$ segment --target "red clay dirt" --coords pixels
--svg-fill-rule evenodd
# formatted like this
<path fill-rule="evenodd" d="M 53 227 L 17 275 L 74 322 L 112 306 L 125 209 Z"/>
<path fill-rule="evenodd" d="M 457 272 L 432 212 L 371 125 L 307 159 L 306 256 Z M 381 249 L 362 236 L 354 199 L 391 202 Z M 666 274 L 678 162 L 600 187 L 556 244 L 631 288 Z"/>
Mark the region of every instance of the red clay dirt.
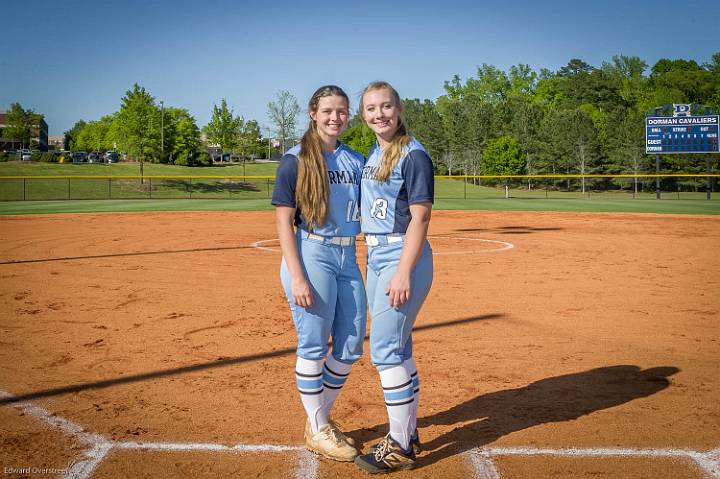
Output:
<path fill-rule="evenodd" d="M 421 379 L 420 433 L 425 447 L 416 469 L 393 477 L 626 478 L 714 477 L 688 458 L 633 456 L 628 451 L 653 449 L 707 452 L 720 447 L 719 310 L 720 218 L 708 216 L 435 211 L 430 231 L 435 257 L 435 283 L 415 328 L 415 354 Z M 295 334 L 279 281 L 279 251 L 272 212 L 162 213 L 0 216 L 0 466 L 8 477 L 50 477 L 21 468 L 61 469 L 74 462 L 88 465 L 87 444 L 41 415 L 45 410 L 111 442 L 213 445 L 198 451 L 113 449 L 100 457 L 84 477 L 367 477 L 352 464 L 333 463 L 299 451 L 231 452 L 211 449 L 235 444 L 301 446 L 304 418 L 293 377 Z M 333 413 L 346 432 L 368 447 L 386 432 L 386 416 L 378 378 L 366 355 L 355 367 Z M 597 458 L 557 456 L 566 447 L 595 451 Z M 490 451 L 491 464 L 473 450 Z M 517 448 L 544 448 L 545 456 Z"/>

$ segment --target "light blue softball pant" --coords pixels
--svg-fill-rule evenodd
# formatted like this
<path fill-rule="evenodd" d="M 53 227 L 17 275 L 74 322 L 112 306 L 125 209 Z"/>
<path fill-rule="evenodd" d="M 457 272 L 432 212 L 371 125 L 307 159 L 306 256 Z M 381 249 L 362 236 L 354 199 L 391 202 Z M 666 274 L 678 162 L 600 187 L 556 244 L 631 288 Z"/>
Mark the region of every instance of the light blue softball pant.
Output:
<path fill-rule="evenodd" d="M 384 235 L 373 235 L 381 240 L 377 246 L 368 245 L 367 283 L 368 303 L 370 311 L 371 324 L 370 333 L 370 348 L 372 361 L 375 366 L 398 365 L 412 357 L 412 340 L 411 333 L 418 314 L 429 292 L 433 277 L 433 261 L 432 250 L 427 240 L 423 248 L 422 254 L 411 273 L 411 289 L 409 301 L 396 310 L 390 304 L 386 290 L 399 265 L 403 242 L 388 243 Z"/>
<path fill-rule="evenodd" d="M 332 354 L 338 361 L 351 364 L 361 358 L 366 328 L 366 308 L 365 291 L 361 275 L 357 263 L 355 243 L 349 246 L 342 246 L 331 243 L 330 238 L 321 239 L 302 230 L 298 230 L 297 239 L 297 247 L 302 267 L 311 288 L 313 299 L 313 306 L 307 309 L 295 304 L 291 289 L 291 277 L 284 258 L 281 264 L 281 279 L 290 307 L 298 338 L 297 355 L 305 359 L 316 360 L 325 359 L 329 349 L 329 337 L 332 336 Z"/>

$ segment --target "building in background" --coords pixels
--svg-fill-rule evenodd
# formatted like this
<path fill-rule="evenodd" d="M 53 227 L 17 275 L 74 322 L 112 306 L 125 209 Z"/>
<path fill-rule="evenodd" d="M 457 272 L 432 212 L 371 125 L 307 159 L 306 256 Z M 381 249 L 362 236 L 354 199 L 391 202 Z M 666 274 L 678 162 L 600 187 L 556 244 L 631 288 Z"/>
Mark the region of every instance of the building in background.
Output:
<path fill-rule="evenodd" d="M 41 151 L 48 151 L 48 126 L 44 119 L 41 119 L 38 125 L 36 125 L 32 128 L 30 145 L 25 145 L 26 148 L 30 148 L 37 149 Z M 22 147 L 20 140 L 18 139 L 6 137 L 3 133 L 7 125 L 5 111 L 0 111 L 0 150 L 13 149 L 18 149 Z"/>
<path fill-rule="evenodd" d="M 60 135 L 62 136 L 49 136 L 48 139 L 48 149 L 51 150 L 63 150 L 64 144 L 64 135 Z"/>

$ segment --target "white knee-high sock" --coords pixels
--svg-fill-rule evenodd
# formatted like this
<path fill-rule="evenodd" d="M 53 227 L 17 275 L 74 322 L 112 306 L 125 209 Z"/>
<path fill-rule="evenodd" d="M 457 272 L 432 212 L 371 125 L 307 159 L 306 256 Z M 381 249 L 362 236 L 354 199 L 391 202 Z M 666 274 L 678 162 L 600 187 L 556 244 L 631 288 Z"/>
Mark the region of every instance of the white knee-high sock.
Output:
<path fill-rule="evenodd" d="M 403 361 L 403 366 L 413 382 L 413 398 L 414 398 L 412 415 L 411 420 L 411 436 L 417 428 L 417 417 L 420 395 L 419 376 L 418 376 L 416 364 L 413 358 Z"/>
<path fill-rule="evenodd" d="M 313 433 L 317 433 L 320 428 L 328 424 L 327 416 L 323 404 L 323 360 L 311 360 L 298 357 L 296 364 L 296 383 L 302 402 L 311 425 Z"/>
<path fill-rule="evenodd" d="M 329 354 L 326 358 L 323 368 L 323 400 L 326 416 L 330 418 L 330 412 L 336 399 L 340 392 L 352 368 L 352 364 L 347 364 L 339 361 Z"/>
<path fill-rule="evenodd" d="M 411 436 L 413 431 L 411 428 L 411 423 L 414 399 L 413 398 L 413 384 L 412 380 L 402 364 L 395 366 L 382 366 L 378 368 L 389 418 L 390 434 L 394 440 L 400 444 L 403 449 L 408 450 Z"/>

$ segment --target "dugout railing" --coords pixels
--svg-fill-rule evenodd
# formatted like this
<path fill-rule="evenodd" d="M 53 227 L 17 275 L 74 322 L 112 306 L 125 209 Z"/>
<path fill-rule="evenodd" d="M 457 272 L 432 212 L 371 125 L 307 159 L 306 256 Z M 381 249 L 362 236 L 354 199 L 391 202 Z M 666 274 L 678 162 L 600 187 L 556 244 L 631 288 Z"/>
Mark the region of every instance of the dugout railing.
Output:
<path fill-rule="evenodd" d="M 486 199 L 505 198 L 586 199 L 598 198 L 613 199 L 655 199 L 658 180 L 662 199 L 719 199 L 716 193 L 719 174 L 684 173 L 680 174 L 646 174 L 586 175 L 436 176 L 436 199 Z M 270 199 L 275 176 L 13 176 L 0 176 L 0 201 L 111 199 Z"/>

